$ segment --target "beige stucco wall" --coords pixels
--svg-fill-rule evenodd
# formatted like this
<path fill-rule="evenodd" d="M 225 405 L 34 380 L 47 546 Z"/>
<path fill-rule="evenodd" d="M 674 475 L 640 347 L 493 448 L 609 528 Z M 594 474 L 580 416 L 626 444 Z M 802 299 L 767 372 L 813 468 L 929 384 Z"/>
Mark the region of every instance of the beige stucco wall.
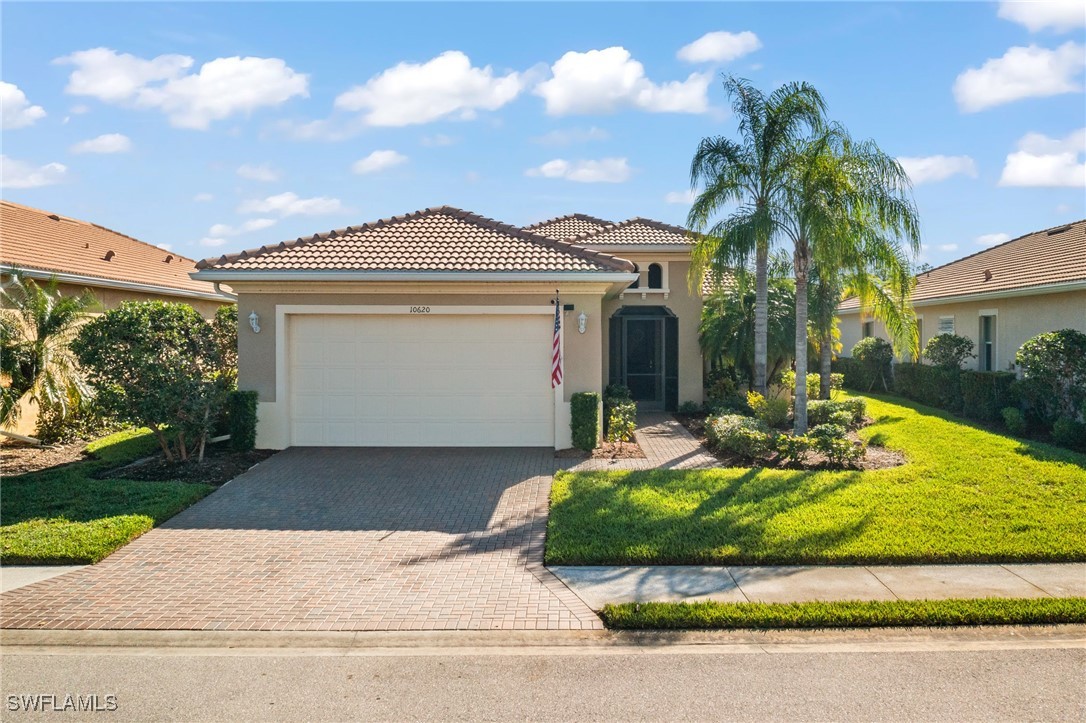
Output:
<path fill-rule="evenodd" d="M 921 321 L 921 350 L 929 339 L 938 333 L 939 317 L 954 316 L 956 333 L 974 341 L 975 353 L 979 344 L 981 316 L 995 314 L 996 322 L 994 370 L 1012 370 L 1016 351 L 1029 339 L 1041 333 L 1068 328 L 1086 332 L 1086 290 L 1068 292 L 930 305 L 916 306 L 916 312 Z M 862 324 L 859 313 L 841 314 L 841 338 L 844 356 L 849 355 L 853 346 L 862 338 Z M 874 327 L 875 335 L 885 339 L 888 335 L 883 324 L 875 320 Z M 967 361 L 966 368 L 977 369 L 980 358 Z"/>
<path fill-rule="evenodd" d="M 628 290 L 622 296 L 604 300 L 602 309 L 605 322 L 619 309 L 624 306 L 665 306 L 678 317 L 678 333 L 679 379 L 678 402 L 692 401 L 703 402 L 703 359 L 698 338 L 702 307 L 700 288 L 691 293 L 687 278 L 690 267 L 689 256 L 684 254 L 622 252 L 621 256 L 637 264 L 641 273 L 640 288 Z M 648 290 L 647 272 L 650 263 L 665 264 L 664 286 L 667 291 L 666 295 L 654 290 Z M 605 386 L 610 376 L 609 338 L 605 323 L 602 332 L 602 382 Z"/>

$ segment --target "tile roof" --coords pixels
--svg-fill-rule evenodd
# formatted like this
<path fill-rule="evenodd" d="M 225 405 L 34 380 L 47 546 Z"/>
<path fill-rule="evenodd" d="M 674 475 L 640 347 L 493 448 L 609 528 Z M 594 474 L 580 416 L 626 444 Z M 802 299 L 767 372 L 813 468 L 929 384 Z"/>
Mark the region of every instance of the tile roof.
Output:
<path fill-rule="evenodd" d="M 636 217 L 619 223 L 610 225 L 569 238 L 571 242 L 591 247 L 612 245 L 617 246 L 693 245 L 692 235 L 686 229 L 645 218 Z"/>
<path fill-rule="evenodd" d="M 614 224 L 613 222 L 580 213 L 574 213 L 544 221 L 524 227 L 524 229 L 538 234 L 561 240 L 567 240 L 578 235 L 598 230 Z"/>
<path fill-rule="evenodd" d="M 1075 281 L 1086 281 L 1086 220 L 1031 233 L 919 274 L 913 296 L 913 303 L 977 294 L 1008 291 Z M 853 298 L 844 301 L 838 308 L 843 311 L 858 309 L 858 301 Z"/>
<path fill-rule="evenodd" d="M 213 284 L 192 279 L 189 274 L 195 270 L 195 261 L 96 224 L 62 216 L 4 200 L 0 202 L 0 263 L 27 270 L 74 275 L 215 295 Z"/>
<path fill-rule="evenodd" d="M 199 269 L 230 270 L 429 271 L 503 272 L 631 272 L 634 264 L 623 259 L 537 234 L 449 206 L 442 206 L 295 240 L 204 260 L 196 264 Z"/>

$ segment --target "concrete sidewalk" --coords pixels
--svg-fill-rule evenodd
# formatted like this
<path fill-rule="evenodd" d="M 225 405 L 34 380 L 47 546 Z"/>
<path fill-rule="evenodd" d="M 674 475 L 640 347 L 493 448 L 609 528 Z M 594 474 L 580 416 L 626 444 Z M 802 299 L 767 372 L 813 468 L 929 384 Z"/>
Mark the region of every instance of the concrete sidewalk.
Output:
<path fill-rule="evenodd" d="M 1023 598 L 1086 596 L 1086 563 L 1061 563 L 1057 564 L 858 566 L 641 566 L 637 567 L 557 566 L 548 568 L 594 610 L 599 610 L 607 603 L 640 602 L 669 602 L 714 600 L 726 602 L 784 602 L 866 600 L 905 600 L 996 597 Z"/>
<path fill-rule="evenodd" d="M 65 566 L 22 566 L 6 565 L 0 567 L 0 592 L 6 592 L 70 572 L 82 569 L 85 565 Z"/>

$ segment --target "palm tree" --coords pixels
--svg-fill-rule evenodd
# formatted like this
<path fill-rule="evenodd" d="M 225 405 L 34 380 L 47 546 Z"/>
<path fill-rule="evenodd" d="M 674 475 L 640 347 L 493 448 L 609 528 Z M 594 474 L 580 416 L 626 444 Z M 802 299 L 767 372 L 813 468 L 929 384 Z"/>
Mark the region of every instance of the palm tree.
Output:
<path fill-rule="evenodd" d="M 919 220 L 911 195 L 908 176 L 897 161 L 883 152 L 873 141 L 854 142 L 843 127 L 834 125 L 810 138 L 799 141 L 794 148 L 776 227 L 791 242 L 796 290 L 795 362 L 796 381 L 794 411 L 794 433 L 803 435 L 807 430 L 807 401 L 806 386 L 808 335 L 808 283 L 812 265 L 824 269 L 842 268 L 854 271 L 868 268 L 872 252 L 891 258 L 903 253 L 902 242 L 915 251 L 919 251 Z"/>
<path fill-rule="evenodd" d="M 11 284 L 0 293 L 0 369 L 9 382 L 0 399 L 0 422 L 7 424 L 15 421 L 19 414 L 19 401 L 25 394 L 41 408 L 48 406 L 58 407 L 65 416 L 70 409 L 79 407 L 92 393 L 78 367 L 69 345 L 87 311 L 98 303 L 88 290 L 78 296 L 62 296 L 56 278 L 52 278 L 42 287 L 31 279 L 14 274 Z"/>
<path fill-rule="evenodd" d="M 775 223 L 788 175 L 787 167 L 792 149 L 805 132 L 821 128 L 825 104 L 817 89 L 805 83 L 790 83 L 782 86 L 767 97 L 747 80 L 728 76 L 723 83 L 739 125 L 739 142 L 721 136 L 703 138 L 690 165 L 691 187 L 704 189 L 696 198 L 688 215 L 687 226 L 699 236 L 694 248 L 690 282 L 692 286 L 699 285 L 706 270 L 743 266 L 753 257 L 755 270 L 754 388 L 764 394 L 767 386 L 768 282 L 768 261 L 775 231 Z M 733 206 L 739 206 L 723 219 L 711 221 Z"/>

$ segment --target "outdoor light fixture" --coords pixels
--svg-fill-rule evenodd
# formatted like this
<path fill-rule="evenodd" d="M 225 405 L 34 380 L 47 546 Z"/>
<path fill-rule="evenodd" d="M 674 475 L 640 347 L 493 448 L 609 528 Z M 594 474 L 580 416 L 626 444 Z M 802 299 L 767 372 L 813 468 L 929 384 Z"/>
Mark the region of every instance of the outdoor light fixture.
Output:
<path fill-rule="evenodd" d="M 588 317 L 586 313 L 582 311 L 578 317 L 578 329 L 579 333 L 583 334 L 586 330 L 586 326 Z"/>
<path fill-rule="evenodd" d="M 251 327 L 255 333 L 260 333 L 259 316 L 255 311 L 252 311 L 248 317 L 249 322 Z"/>

